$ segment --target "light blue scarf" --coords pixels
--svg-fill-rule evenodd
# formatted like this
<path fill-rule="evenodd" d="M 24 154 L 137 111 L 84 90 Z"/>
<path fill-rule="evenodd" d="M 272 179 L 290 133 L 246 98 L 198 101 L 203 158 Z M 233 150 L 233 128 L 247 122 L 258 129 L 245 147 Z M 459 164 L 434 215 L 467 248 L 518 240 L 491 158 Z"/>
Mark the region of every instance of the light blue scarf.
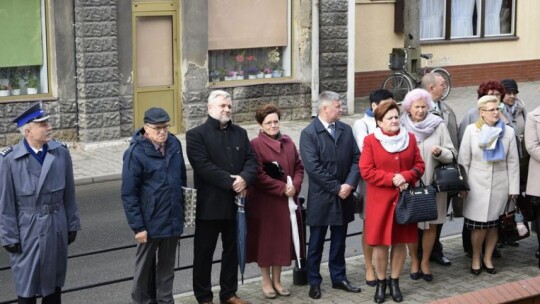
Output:
<path fill-rule="evenodd" d="M 503 145 L 500 139 L 503 137 L 505 130 L 505 125 L 501 118 L 495 126 L 491 127 L 486 124 L 482 126 L 479 138 L 479 147 L 483 149 L 483 157 L 485 161 L 489 161 L 491 162 L 504 160 L 506 157 Z"/>

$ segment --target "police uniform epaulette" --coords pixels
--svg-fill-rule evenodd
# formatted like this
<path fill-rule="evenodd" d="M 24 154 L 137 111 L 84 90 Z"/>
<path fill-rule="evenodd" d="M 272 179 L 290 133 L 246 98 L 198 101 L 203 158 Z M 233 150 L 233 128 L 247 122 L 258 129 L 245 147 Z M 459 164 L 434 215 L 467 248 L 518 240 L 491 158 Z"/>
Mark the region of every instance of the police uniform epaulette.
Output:
<path fill-rule="evenodd" d="M 57 142 L 63 146 L 67 149 L 69 148 L 67 144 L 67 143 L 56 140 L 53 141 Z"/>
<path fill-rule="evenodd" d="M 8 147 L 4 149 L 0 152 L 0 156 L 1 155 L 4 157 L 8 154 L 13 151 L 13 147 L 9 146 L 11 147 Z"/>

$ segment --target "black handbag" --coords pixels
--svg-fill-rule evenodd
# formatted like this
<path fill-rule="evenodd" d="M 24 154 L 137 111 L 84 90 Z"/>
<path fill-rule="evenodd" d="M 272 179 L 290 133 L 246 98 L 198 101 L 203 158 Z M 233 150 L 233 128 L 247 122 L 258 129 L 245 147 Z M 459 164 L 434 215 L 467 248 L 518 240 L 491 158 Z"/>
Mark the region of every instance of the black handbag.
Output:
<path fill-rule="evenodd" d="M 518 228 L 518 224 L 516 221 L 516 215 L 517 213 L 521 214 L 520 208 L 516 206 L 515 210 L 509 211 L 510 204 L 513 202 L 515 204 L 516 202 L 514 198 L 508 200 L 503 214 L 499 216 L 500 223 L 498 233 L 499 231 L 499 242 L 514 242 L 525 238 L 530 235 L 530 231 L 527 221 L 523 221 L 523 225 L 527 228 L 527 232 L 520 235 Z"/>
<path fill-rule="evenodd" d="M 282 168 L 278 162 L 276 161 L 272 161 L 274 162 L 263 162 L 263 171 L 269 176 L 274 179 L 281 180 L 283 176 L 284 172 Z"/>
<path fill-rule="evenodd" d="M 457 163 L 454 153 L 452 152 L 453 159 L 452 163 L 448 164 L 441 164 L 435 167 L 433 175 L 433 180 L 432 184 L 438 192 L 459 191 L 469 191 L 470 189 L 466 172 L 463 166 Z"/>
<path fill-rule="evenodd" d="M 435 188 L 429 185 L 427 187 L 420 178 L 420 187 L 409 187 L 401 192 L 399 198 L 395 211 L 395 219 L 398 224 L 406 224 L 430 221 L 437 219 L 438 215 L 436 201 L 436 192 Z M 420 177 L 419 172 L 416 172 Z"/>

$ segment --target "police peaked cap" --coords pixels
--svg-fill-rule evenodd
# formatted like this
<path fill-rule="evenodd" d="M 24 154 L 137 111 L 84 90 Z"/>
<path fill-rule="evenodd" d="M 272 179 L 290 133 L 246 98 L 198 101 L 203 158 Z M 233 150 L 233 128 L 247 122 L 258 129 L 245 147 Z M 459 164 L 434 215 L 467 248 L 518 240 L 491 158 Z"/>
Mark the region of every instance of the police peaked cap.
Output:
<path fill-rule="evenodd" d="M 48 120 L 50 116 L 43 110 L 41 100 L 28 108 L 23 112 L 16 117 L 12 122 L 17 124 L 17 127 L 21 127 L 28 123 L 33 122 L 40 122 Z"/>

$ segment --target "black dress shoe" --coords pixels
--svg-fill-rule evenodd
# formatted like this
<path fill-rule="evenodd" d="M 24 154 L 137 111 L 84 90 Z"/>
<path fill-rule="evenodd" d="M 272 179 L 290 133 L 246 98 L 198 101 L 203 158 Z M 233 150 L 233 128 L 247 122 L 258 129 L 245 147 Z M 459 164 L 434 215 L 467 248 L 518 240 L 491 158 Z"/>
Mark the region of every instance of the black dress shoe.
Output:
<path fill-rule="evenodd" d="M 388 281 L 389 290 L 390 294 L 391 295 L 394 302 L 402 302 L 403 300 L 402 294 L 399 285 L 399 278 L 393 279 L 394 278 L 389 278 Z"/>
<path fill-rule="evenodd" d="M 359 287 L 352 285 L 349 281 L 345 280 L 337 283 L 333 283 L 332 286 L 333 288 L 338 289 L 344 290 L 348 292 L 357 293 L 361 292 L 361 290 Z"/>
<path fill-rule="evenodd" d="M 430 260 L 434 261 L 443 266 L 449 266 L 451 265 L 451 261 L 443 255 L 439 256 L 432 256 L 431 255 Z"/>
<path fill-rule="evenodd" d="M 410 273 L 410 278 L 413 280 L 418 280 L 421 276 L 422 274 L 419 270 L 418 272 Z"/>
<path fill-rule="evenodd" d="M 486 268 L 486 272 L 490 274 L 496 274 L 497 272 L 497 271 L 494 267 L 492 268 L 487 267 L 484 263 L 483 265 L 482 265 L 485 270 Z"/>
<path fill-rule="evenodd" d="M 309 296 L 310 298 L 315 299 L 320 299 L 322 294 L 321 291 L 320 286 L 318 285 L 312 285 L 311 287 L 310 285 Z"/>
<path fill-rule="evenodd" d="M 376 289 L 374 297 L 374 301 L 377 303 L 382 303 L 385 301 L 386 289 L 387 283 L 386 279 L 382 280 L 378 280 L 377 278 L 376 283 Z"/>
<path fill-rule="evenodd" d="M 377 285 L 377 281 L 375 280 L 366 280 L 366 285 L 370 286 L 371 287 L 375 287 Z"/>
<path fill-rule="evenodd" d="M 422 277 L 425 281 L 429 282 L 433 280 L 433 275 L 431 274 L 422 273 Z"/>
<path fill-rule="evenodd" d="M 475 269 L 471 267 L 470 271 L 471 271 L 472 274 L 477 276 L 480 275 L 481 271 L 481 269 Z"/>

